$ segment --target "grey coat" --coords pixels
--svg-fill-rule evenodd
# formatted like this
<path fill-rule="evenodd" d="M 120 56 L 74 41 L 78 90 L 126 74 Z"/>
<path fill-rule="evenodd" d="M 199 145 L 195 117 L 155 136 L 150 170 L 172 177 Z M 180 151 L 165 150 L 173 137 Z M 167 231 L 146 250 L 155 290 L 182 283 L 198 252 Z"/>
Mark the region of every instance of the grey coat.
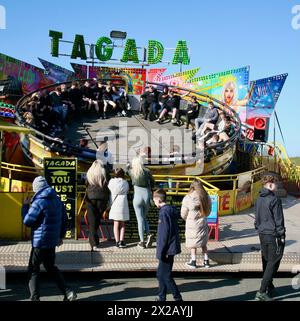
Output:
<path fill-rule="evenodd" d="M 190 249 L 193 248 L 199 248 L 207 245 L 208 241 L 208 234 L 209 230 L 206 217 L 200 213 L 198 208 L 199 206 L 199 197 L 195 191 L 185 196 L 182 202 L 181 212 L 181 216 L 186 222 L 185 234 L 186 242 L 186 247 Z"/>

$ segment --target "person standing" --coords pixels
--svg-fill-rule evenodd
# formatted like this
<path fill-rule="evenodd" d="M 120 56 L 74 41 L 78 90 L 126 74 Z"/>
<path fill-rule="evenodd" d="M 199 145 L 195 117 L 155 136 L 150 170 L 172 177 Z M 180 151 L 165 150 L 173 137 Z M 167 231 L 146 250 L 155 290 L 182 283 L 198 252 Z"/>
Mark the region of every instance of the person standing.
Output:
<path fill-rule="evenodd" d="M 127 247 L 124 241 L 125 235 L 125 222 L 129 220 L 129 209 L 127 195 L 129 191 L 129 185 L 125 178 L 125 173 L 123 169 L 119 168 L 114 170 L 115 178 L 112 178 L 109 182 L 108 187 L 111 193 L 111 201 L 112 201 L 110 210 L 109 215 L 109 219 L 114 221 L 114 235 L 116 243 L 116 247 L 123 248 Z"/>
<path fill-rule="evenodd" d="M 138 225 L 138 230 L 140 241 L 138 244 L 138 247 L 143 248 L 147 248 L 151 247 L 153 240 L 153 236 L 150 232 L 149 225 L 147 220 L 147 216 L 150 206 L 151 194 L 151 190 L 154 186 L 154 180 L 149 170 L 144 165 L 142 157 L 138 156 L 133 159 L 131 164 L 128 169 L 128 173 L 132 181 L 134 188 L 134 192 L 133 205 L 137 219 Z M 144 236 L 144 232 L 146 232 L 147 237 L 145 242 Z"/>
<path fill-rule="evenodd" d="M 204 188 L 200 180 L 194 180 L 187 195 L 184 198 L 182 202 L 181 212 L 181 216 L 186 222 L 185 234 L 186 242 L 186 246 L 191 252 L 191 259 L 186 265 L 190 268 L 196 268 L 197 266 L 196 261 L 197 249 L 201 247 L 204 258 L 203 267 L 210 268 L 209 262 L 207 246 L 209 236 L 209 229 L 206 217 L 210 215 L 211 209 L 211 201 L 209 196 L 207 192 Z"/>
<path fill-rule="evenodd" d="M 273 174 L 267 174 L 263 176 L 262 181 L 263 187 L 256 202 L 255 219 L 255 228 L 258 230 L 261 247 L 263 271 L 263 277 L 260 289 L 256 295 L 255 300 L 260 301 L 271 301 L 274 291 L 273 279 L 277 272 L 284 252 L 286 231 L 285 227 L 283 211 L 281 200 L 274 194 L 278 180 Z"/>
<path fill-rule="evenodd" d="M 100 223 L 101 218 L 103 214 L 107 208 L 109 200 L 110 193 L 108 187 L 109 175 L 102 161 L 100 160 L 96 160 L 89 169 L 86 176 L 86 188 L 87 186 L 86 195 L 86 201 L 88 219 L 89 231 L 89 242 L 91 247 L 91 251 L 95 251 L 99 246 L 99 241 L 98 230 Z"/>
<path fill-rule="evenodd" d="M 66 223 L 67 219 L 64 205 L 59 198 L 56 193 L 48 184 L 44 177 L 40 176 L 33 180 L 33 190 L 35 193 L 31 201 L 31 207 L 29 198 L 26 198 L 22 207 L 22 213 L 23 223 L 32 229 L 32 246 L 28 268 L 30 297 L 31 301 L 40 301 L 39 279 L 40 269 L 42 263 L 48 273 L 52 276 L 61 292 L 64 294 L 64 301 L 74 301 L 77 297 L 76 293 L 67 286 L 61 273 L 55 265 L 55 247 L 61 245 L 66 232 Z"/>
<path fill-rule="evenodd" d="M 157 245 L 156 256 L 159 261 L 159 264 L 157 270 L 157 277 L 159 284 L 159 288 L 158 301 L 166 301 L 167 290 L 169 289 L 172 294 L 175 301 L 182 301 L 182 297 L 176 284 L 172 276 L 172 271 L 174 260 L 174 256 L 182 252 L 180 244 L 178 220 L 180 215 L 176 207 L 168 205 L 166 202 L 166 192 L 160 189 L 153 193 L 153 200 L 156 206 L 159 210 L 159 217 L 157 233 Z"/>

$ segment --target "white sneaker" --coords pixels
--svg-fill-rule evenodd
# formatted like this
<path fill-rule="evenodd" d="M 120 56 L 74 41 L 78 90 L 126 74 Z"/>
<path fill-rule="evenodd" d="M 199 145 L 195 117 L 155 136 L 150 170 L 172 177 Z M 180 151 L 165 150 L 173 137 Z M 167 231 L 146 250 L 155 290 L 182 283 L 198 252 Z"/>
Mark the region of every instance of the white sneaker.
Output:
<path fill-rule="evenodd" d="M 130 104 L 128 102 L 127 106 L 127 110 L 131 110 L 132 108 Z"/>
<path fill-rule="evenodd" d="M 145 243 L 146 248 L 150 248 L 152 246 L 153 240 L 153 236 L 154 235 L 150 234 L 147 236 L 146 245 Z"/>

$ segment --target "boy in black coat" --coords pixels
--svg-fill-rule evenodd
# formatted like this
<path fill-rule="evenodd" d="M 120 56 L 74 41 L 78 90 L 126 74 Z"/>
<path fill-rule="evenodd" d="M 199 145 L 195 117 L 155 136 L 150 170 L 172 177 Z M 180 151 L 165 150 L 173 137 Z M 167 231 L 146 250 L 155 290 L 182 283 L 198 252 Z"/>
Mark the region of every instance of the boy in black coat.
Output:
<path fill-rule="evenodd" d="M 273 279 L 279 267 L 283 255 L 285 244 L 285 228 L 283 212 L 281 200 L 275 196 L 274 191 L 276 190 L 278 179 L 269 173 L 262 178 L 263 187 L 257 200 L 256 204 L 255 227 L 258 230 L 261 246 L 263 269 L 263 278 L 260 289 L 257 293 L 255 299 L 259 301 L 272 301 L 272 291 L 274 290 Z"/>
<path fill-rule="evenodd" d="M 174 207 L 166 204 L 166 194 L 164 190 L 156 190 L 153 195 L 153 199 L 156 207 L 160 209 L 157 234 L 157 248 L 156 255 L 159 262 L 157 273 L 157 278 L 159 282 L 159 288 L 158 301 L 165 301 L 168 288 L 173 295 L 175 301 L 182 301 L 182 297 L 172 276 L 172 269 L 175 255 L 181 252 L 179 233 L 178 220 L 180 217 L 179 211 Z"/>

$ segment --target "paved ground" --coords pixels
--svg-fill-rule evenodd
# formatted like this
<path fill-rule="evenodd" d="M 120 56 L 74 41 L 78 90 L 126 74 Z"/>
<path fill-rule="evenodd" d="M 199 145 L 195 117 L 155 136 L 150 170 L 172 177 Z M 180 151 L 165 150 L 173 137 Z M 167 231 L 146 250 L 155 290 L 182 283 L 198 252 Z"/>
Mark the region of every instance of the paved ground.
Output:
<path fill-rule="evenodd" d="M 77 275 L 66 275 L 67 281 L 74 289 L 78 294 L 78 300 L 84 301 L 153 301 L 157 293 L 157 281 L 154 277 L 126 278 L 118 278 L 114 279 L 103 278 L 98 274 L 81 274 Z M 247 278 L 232 276 L 227 276 L 217 275 L 214 277 L 175 277 L 177 283 L 185 301 L 206 301 L 210 300 L 225 301 L 252 301 L 260 284 L 259 274 L 256 278 Z M 8 277 L 7 290 L 0 291 L 0 301 L 21 301 L 28 300 L 29 294 L 26 283 L 25 274 Z M 277 292 L 276 301 L 300 301 L 300 290 L 292 289 L 292 276 L 289 278 L 282 278 L 276 279 L 274 283 L 277 287 Z M 43 277 L 41 281 L 41 301 L 61 301 L 62 297 L 55 286 Z M 169 294 L 168 300 L 173 300 Z"/>
<path fill-rule="evenodd" d="M 209 242 L 209 249 L 212 266 L 209 272 L 230 272 L 253 271 L 261 271 L 261 258 L 259 240 L 256 232 L 253 226 L 254 218 L 253 208 L 240 214 L 220 217 L 220 238 L 219 242 Z M 57 249 L 57 263 L 62 270 L 69 271 L 154 271 L 157 265 L 157 261 L 155 255 L 156 248 L 142 250 L 136 248 L 136 243 L 132 243 L 127 249 L 118 249 L 113 246 L 113 242 L 105 241 L 101 243 L 101 250 L 91 255 L 89 245 L 87 240 L 65 242 L 63 246 Z M 279 271 L 291 272 L 296 266 L 300 267 L 300 219 L 299 215 L 300 211 L 300 200 L 289 196 L 283 202 L 287 232 L 287 239 L 284 257 Z M 30 242 L 2 242 L 0 244 L 0 264 L 5 267 L 7 271 L 26 271 L 31 246 Z M 193 272 L 207 272 L 206 269 L 200 267 L 195 270 L 188 270 L 184 263 L 189 260 L 189 253 L 182 243 L 182 254 L 176 257 L 174 268 L 175 271 Z M 201 254 L 198 261 L 201 264 Z"/>

